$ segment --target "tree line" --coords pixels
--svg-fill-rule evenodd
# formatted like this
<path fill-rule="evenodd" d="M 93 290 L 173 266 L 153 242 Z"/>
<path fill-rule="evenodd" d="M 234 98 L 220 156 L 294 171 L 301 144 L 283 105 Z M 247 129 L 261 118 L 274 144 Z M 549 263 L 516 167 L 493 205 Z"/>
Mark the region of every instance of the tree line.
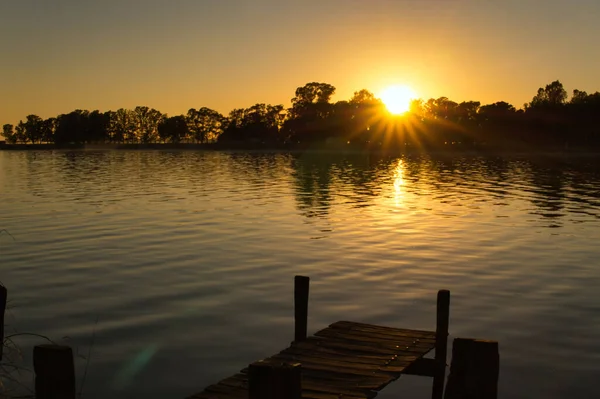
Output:
<path fill-rule="evenodd" d="M 381 100 L 368 90 L 357 91 L 349 100 L 330 102 L 336 88 L 330 84 L 313 82 L 297 88 L 288 110 L 282 105 L 256 104 L 248 108 L 236 108 L 226 116 L 210 108 L 189 109 L 185 115 L 169 116 L 155 109 L 144 106 L 108 112 L 79 110 L 46 119 L 31 114 L 14 126 L 6 123 L 3 127 L 3 134 L 8 143 L 52 143 L 59 144 L 126 143 L 200 143 L 249 144 L 263 146 L 302 146 L 325 141 L 362 147 L 418 147 L 429 148 L 443 146 L 521 148 L 600 146 L 600 92 L 591 94 L 575 89 L 570 99 L 561 82 L 557 80 L 539 89 L 533 98 L 520 109 L 504 101 L 483 105 L 477 101 L 454 102 L 446 97 L 413 100 L 407 113 L 400 116 L 391 115 Z"/>

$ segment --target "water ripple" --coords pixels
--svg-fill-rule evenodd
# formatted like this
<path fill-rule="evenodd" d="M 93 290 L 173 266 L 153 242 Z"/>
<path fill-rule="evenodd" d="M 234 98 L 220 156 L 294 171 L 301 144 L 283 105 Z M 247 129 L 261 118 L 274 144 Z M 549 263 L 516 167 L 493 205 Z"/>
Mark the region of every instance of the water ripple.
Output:
<path fill-rule="evenodd" d="M 292 334 L 292 275 L 305 273 L 313 278 L 309 322 L 311 332 L 341 318 L 429 330 L 434 326 L 435 290 L 446 287 L 453 292 L 451 336 L 472 336 L 500 340 L 502 355 L 500 396 L 510 398 L 578 396 L 600 396 L 593 374 L 599 358 L 600 308 L 599 225 L 600 219 L 600 167 L 586 160 L 570 160 L 557 163 L 535 160 L 453 156 L 383 157 L 354 154 L 261 154 L 182 151 L 103 151 L 5 152 L 0 152 L 0 227 L 9 230 L 16 241 L 0 236 L 2 281 L 8 286 L 13 305 L 11 325 L 22 331 L 40 332 L 56 338 L 69 336 L 67 343 L 85 351 L 94 331 L 97 337 L 85 397 L 183 397 L 288 344 Z M 428 395 L 428 387 L 409 379 L 389 387 L 381 397 Z M 78 361 L 79 376 L 85 363 Z"/>

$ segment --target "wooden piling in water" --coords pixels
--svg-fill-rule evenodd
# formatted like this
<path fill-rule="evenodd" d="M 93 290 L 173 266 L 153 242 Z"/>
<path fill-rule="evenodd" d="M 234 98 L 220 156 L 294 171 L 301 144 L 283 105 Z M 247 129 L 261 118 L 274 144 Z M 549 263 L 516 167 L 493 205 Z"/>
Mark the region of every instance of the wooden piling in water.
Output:
<path fill-rule="evenodd" d="M 294 341 L 298 342 L 306 340 L 307 336 L 308 303 L 309 297 L 309 288 L 310 278 L 305 276 L 295 276 L 294 281 L 294 299 L 295 321 L 295 328 Z"/>
<path fill-rule="evenodd" d="M 4 322 L 5 312 L 7 300 L 7 289 L 3 286 L 0 285 L 0 362 L 3 358 L 4 328 Z"/>
<path fill-rule="evenodd" d="M 33 359 L 35 378 L 35 391 L 36 399 L 75 399 L 76 395 L 75 376 L 74 362 L 72 349 L 67 346 L 46 344 L 34 346 Z"/>
<path fill-rule="evenodd" d="M 443 397 L 447 351 L 447 342 L 449 326 L 450 290 L 439 290 L 437 297 L 436 324 L 436 335 L 435 356 L 434 356 L 436 364 L 433 380 L 432 395 L 432 399 L 442 399 Z"/>
<path fill-rule="evenodd" d="M 275 364 L 262 361 L 251 363 L 248 369 L 248 399 L 301 399 L 301 366 L 299 363 L 281 364 Z"/>
<path fill-rule="evenodd" d="M 453 340 L 452 360 L 444 399 L 496 399 L 497 395 L 499 372 L 499 349 L 498 342 L 485 340 L 458 338 Z"/>

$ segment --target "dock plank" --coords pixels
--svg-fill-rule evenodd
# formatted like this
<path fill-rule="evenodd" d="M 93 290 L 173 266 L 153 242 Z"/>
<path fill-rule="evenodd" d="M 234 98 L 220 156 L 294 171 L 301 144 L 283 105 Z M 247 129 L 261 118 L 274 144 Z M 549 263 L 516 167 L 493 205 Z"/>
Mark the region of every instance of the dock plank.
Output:
<path fill-rule="evenodd" d="M 362 363 L 354 361 L 349 361 L 354 359 L 344 359 L 306 355 L 300 355 L 278 354 L 275 358 L 294 362 L 301 363 L 305 368 L 310 364 L 322 364 L 337 367 L 341 371 L 347 369 L 366 371 L 370 373 L 382 372 L 387 373 L 402 373 L 406 367 L 413 363 L 416 358 L 410 360 L 403 358 L 401 360 L 391 359 L 390 361 L 383 364 Z"/>
<path fill-rule="evenodd" d="M 384 347 L 379 346 L 377 347 L 353 340 L 338 339 L 334 340 L 320 337 L 310 337 L 306 340 L 321 347 L 336 350 L 355 353 L 367 356 L 371 355 L 394 356 L 400 351 L 397 345 L 393 345 Z M 424 348 L 414 348 L 415 353 L 421 354 Z M 405 346 L 404 352 L 409 352 L 413 350 L 409 347 L 407 350 Z"/>
<path fill-rule="evenodd" d="M 300 348 L 292 346 L 279 353 L 282 354 L 296 356 L 309 354 L 314 357 L 319 357 L 335 359 L 345 361 L 352 363 L 370 364 L 377 365 L 394 360 L 395 356 L 374 356 L 358 355 L 354 353 L 341 351 L 320 347 L 316 347 L 310 351 Z"/>
<path fill-rule="evenodd" d="M 384 339 L 391 339 L 399 341 L 421 341 L 430 343 L 435 342 L 435 332 L 430 332 L 420 331 L 410 334 L 410 330 L 402 330 L 398 329 L 398 331 L 390 330 L 387 328 L 382 328 L 373 325 L 359 324 L 352 324 L 348 322 L 338 322 L 330 325 L 329 328 L 336 330 L 342 330 L 349 331 L 354 333 L 367 335 L 370 337 L 376 337 Z"/>
<path fill-rule="evenodd" d="M 303 341 L 293 343 L 286 349 L 264 360 L 268 364 L 300 363 L 302 378 L 302 398 L 311 399 L 373 399 L 382 388 L 400 377 L 403 371 L 421 358 L 435 347 L 435 332 L 419 330 L 409 330 L 340 320 Z M 238 373 L 206 388 L 188 399 L 246 399 L 248 395 L 248 377 L 246 368 Z"/>
<path fill-rule="evenodd" d="M 351 341 L 355 341 L 358 343 L 371 345 L 379 347 L 390 346 L 393 348 L 416 347 L 427 347 L 434 345 L 435 341 L 429 342 L 413 339 L 404 340 L 400 339 L 395 340 L 394 338 L 389 336 L 383 337 L 373 334 L 358 331 L 344 330 L 331 328 L 327 328 L 316 333 L 314 336 L 332 338 L 337 338 Z"/>
<path fill-rule="evenodd" d="M 361 328 L 372 329 L 376 331 L 388 332 L 393 335 L 405 335 L 414 337 L 419 336 L 435 336 L 435 332 L 426 330 L 404 329 L 386 326 L 376 325 L 364 323 L 348 321 L 337 321 L 339 322 L 332 323 L 329 327 L 336 326 L 344 326 L 347 328 L 352 328 L 357 329 Z"/>

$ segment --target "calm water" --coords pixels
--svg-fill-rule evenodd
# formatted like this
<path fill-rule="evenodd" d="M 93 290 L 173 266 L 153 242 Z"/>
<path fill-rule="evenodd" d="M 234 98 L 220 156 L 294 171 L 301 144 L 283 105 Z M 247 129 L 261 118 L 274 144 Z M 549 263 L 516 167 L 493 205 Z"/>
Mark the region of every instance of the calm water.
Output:
<path fill-rule="evenodd" d="M 85 398 L 182 398 L 286 346 L 293 337 L 292 277 L 297 273 L 312 276 L 309 328 L 311 332 L 343 319 L 422 329 L 434 329 L 436 291 L 442 287 L 452 290 L 450 335 L 499 340 L 501 347 L 501 398 L 597 398 L 600 358 L 600 168 L 585 160 L 554 163 L 527 160 L 466 157 L 377 157 L 323 154 L 300 155 L 185 152 L 0 152 L 0 229 L 6 229 L 14 236 L 0 235 L 0 280 L 8 287 L 12 308 L 8 316 L 9 330 L 36 332 L 73 346 L 86 357 L 93 342 L 84 391 Z M 428 399 L 431 380 L 406 376 L 385 390 L 382 399 L 405 393 Z M 77 358 L 78 380 L 84 375 L 85 360 Z M 20 338 L 25 350 L 40 340 Z"/>

